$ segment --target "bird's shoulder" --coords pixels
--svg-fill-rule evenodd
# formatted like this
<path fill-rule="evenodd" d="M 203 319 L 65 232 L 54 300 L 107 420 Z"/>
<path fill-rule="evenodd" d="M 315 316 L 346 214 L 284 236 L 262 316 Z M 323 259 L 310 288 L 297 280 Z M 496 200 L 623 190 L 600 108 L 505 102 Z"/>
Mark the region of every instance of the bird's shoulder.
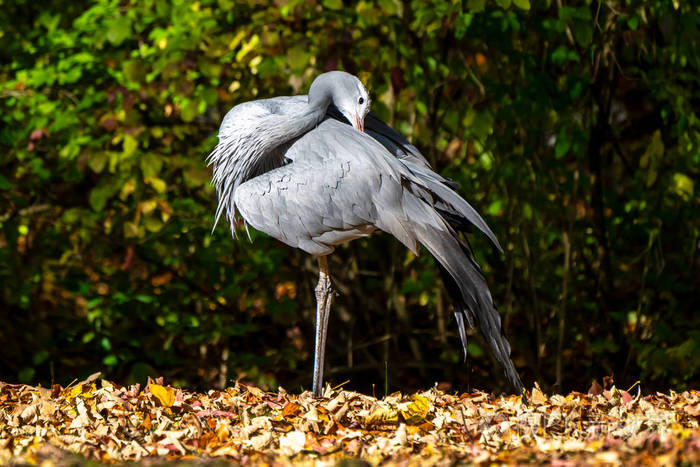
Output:
<path fill-rule="evenodd" d="M 262 99 L 240 103 L 229 110 L 222 121 L 221 127 L 223 128 L 251 124 L 262 119 L 282 115 L 293 115 L 301 111 L 307 103 L 307 96 L 278 96 L 278 97 Z"/>

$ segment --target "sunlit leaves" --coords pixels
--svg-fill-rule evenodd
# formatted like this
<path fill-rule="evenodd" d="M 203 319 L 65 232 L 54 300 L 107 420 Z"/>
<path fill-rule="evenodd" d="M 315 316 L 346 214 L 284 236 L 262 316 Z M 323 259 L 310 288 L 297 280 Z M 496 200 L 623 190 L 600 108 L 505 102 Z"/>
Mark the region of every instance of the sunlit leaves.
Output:
<path fill-rule="evenodd" d="M 131 21 L 125 16 L 118 15 L 108 22 L 107 25 L 106 37 L 113 45 L 118 46 L 126 39 L 131 36 Z"/>
<path fill-rule="evenodd" d="M 165 192 L 167 188 L 167 184 L 163 179 L 156 177 L 148 177 L 144 178 L 144 182 L 152 187 L 156 192 L 161 194 Z"/>
<path fill-rule="evenodd" d="M 530 0 L 513 0 L 513 4 L 519 8 L 525 10 L 529 10 L 530 8 Z"/>
<path fill-rule="evenodd" d="M 157 154 L 151 153 L 147 153 L 142 156 L 139 161 L 140 166 L 142 174 L 144 179 L 157 176 L 159 175 L 162 169 L 163 165 L 163 158 Z"/>
<path fill-rule="evenodd" d="M 193 99 L 184 99 L 180 106 L 180 116 L 184 122 L 191 122 L 197 116 L 198 110 L 198 103 Z"/>
<path fill-rule="evenodd" d="M 218 458 L 222 462 L 274 462 L 277 466 L 316 462 L 320 454 L 329 461 L 352 459 L 389 464 L 397 460 L 429 466 L 476 460 L 491 464 L 549 464 L 563 456 L 578 464 L 619 463 L 633 465 L 672 457 L 682 463 L 695 463 L 700 455 L 697 445 L 700 435 L 696 419 L 700 412 L 700 396 L 697 391 L 644 394 L 637 383 L 625 391 L 610 385 L 609 377 L 602 388 L 595 380 L 587 393 L 546 394 L 536 385 L 529 393 L 530 404 L 524 404 L 518 395 L 498 396 L 482 392 L 447 394 L 436 389 L 408 395 L 397 392 L 381 398 L 326 387 L 323 398 L 313 398 L 310 393 L 265 392 L 255 386 L 239 384 L 225 389 L 196 392 L 148 378 L 149 365 L 138 361 L 132 370 L 149 383 L 124 386 L 101 378 L 99 373 L 66 388 L 55 383 L 51 389 L 0 383 L 0 411 L 8 421 L 0 426 L 0 437 L 12 441 L 0 445 L 0 463 L 55 462 L 74 452 L 89 458 L 70 457 L 72 463 L 108 458 L 116 462 L 183 462 L 192 458 Z M 692 342 L 684 342 L 680 351 L 688 357 L 698 346 Z M 22 374 L 31 378 L 31 367 Z"/>
<path fill-rule="evenodd" d="M 681 173 L 675 173 L 673 176 L 673 189 L 675 193 L 687 201 L 691 199 L 694 195 L 694 183 L 692 179 L 685 174 Z"/>
<path fill-rule="evenodd" d="M 483 11 L 485 6 L 486 0 L 468 0 L 467 3 L 467 7 L 470 11 L 477 12 Z"/>
<path fill-rule="evenodd" d="M 153 394 L 163 407 L 172 407 L 175 397 L 175 392 L 173 388 L 152 383 L 148 385 L 149 391 Z"/>
<path fill-rule="evenodd" d="M 343 6 L 343 0 L 322 0 L 322 4 L 323 6 L 332 10 L 337 10 L 342 8 Z"/>

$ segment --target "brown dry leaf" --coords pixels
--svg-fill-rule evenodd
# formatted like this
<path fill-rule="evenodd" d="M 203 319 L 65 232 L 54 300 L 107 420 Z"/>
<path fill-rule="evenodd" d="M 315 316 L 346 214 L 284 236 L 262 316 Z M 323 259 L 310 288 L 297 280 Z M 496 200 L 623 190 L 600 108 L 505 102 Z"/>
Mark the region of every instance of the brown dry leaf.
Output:
<path fill-rule="evenodd" d="M 344 390 L 326 389 L 327 398 L 315 399 L 307 392 L 294 397 L 283 390 L 273 394 L 238 384 L 223 391 L 194 392 L 166 387 L 160 378 L 149 385 L 151 396 L 137 385 L 127 387 L 94 378 L 63 389 L 60 385 L 48 389 L 0 383 L 0 465 L 29 464 L 75 465 L 74 453 L 99 462 L 147 461 L 149 465 L 169 461 L 220 457 L 238 463 L 286 465 L 324 463 L 333 464 L 350 457 L 372 464 L 417 464 L 429 466 L 448 463 L 529 464 L 593 464 L 608 463 L 638 465 L 697 464 L 700 460 L 700 391 L 633 396 L 610 385 L 603 395 L 577 393 L 545 395 L 537 385 L 532 391 L 532 405 L 523 405 L 517 395 L 498 397 L 484 392 L 455 396 L 433 389 L 406 397 L 399 393 L 380 399 Z"/>
<path fill-rule="evenodd" d="M 603 389 L 598 383 L 595 379 L 591 385 L 591 386 L 588 391 L 588 394 L 593 395 L 598 395 L 603 393 Z"/>
<path fill-rule="evenodd" d="M 301 406 L 295 402 L 288 402 L 283 408 L 282 412 L 282 416 L 286 418 L 297 416 L 302 410 Z"/>
<path fill-rule="evenodd" d="M 536 382 L 533 388 L 531 398 L 531 402 L 536 405 L 541 405 L 546 404 L 548 400 L 545 395 L 544 395 L 540 389 L 538 384 Z"/>
<path fill-rule="evenodd" d="M 388 424 L 395 425 L 399 423 L 399 413 L 397 409 L 389 407 L 377 407 L 369 416 L 365 417 L 364 422 L 368 427 L 385 425 Z"/>
<path fill-rule="evenodd" d="M 304 433 L 299 431 L 291 431 L 281 436 L 279 444 L 281 452 L 285 455 L 290 456 L 296 454 L 302 450 L 306 442 L 306 438 Z"/>

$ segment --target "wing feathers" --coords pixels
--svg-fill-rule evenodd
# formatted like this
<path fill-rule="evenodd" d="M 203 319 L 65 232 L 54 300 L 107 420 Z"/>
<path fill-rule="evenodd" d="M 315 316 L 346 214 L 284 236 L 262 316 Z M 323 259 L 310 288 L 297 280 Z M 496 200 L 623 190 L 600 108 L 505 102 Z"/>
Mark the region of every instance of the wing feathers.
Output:
<path fill-rule="evenodd" d="M 415 232 L 419 240 L 438 261 L 448 277 L 446 285 L 455 305 L 455 314 L 463 347 L 466 353 L 467 342 L 463 319 L 465 316 L 470 326 L 476 324 L 480 329 L 492 352 L 504 369 L 506 376 L 517 391 L 522 393 L 523 385 L 510 357 L 510 347 L 503 331 L 500 315 L 494 306 L 488 287 L 483 277 L 466 254 L 459 241 L 446 225 L 430 225 L 413 223 Z M 414 203 L 409 203 L 423 212 L 418 214 L 425 214 L 427 207 L 421 209 Z"/>

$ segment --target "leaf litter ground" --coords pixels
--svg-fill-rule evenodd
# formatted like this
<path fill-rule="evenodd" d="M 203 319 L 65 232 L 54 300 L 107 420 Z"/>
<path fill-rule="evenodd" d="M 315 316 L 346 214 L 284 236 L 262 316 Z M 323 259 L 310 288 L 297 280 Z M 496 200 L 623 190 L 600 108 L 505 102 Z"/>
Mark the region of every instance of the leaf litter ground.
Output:
<path fill-rule="evenodd" d="M 0 464 L 75 465 L 137 461 L 148 464 L 177 463 L 220 465 L 225 463 L 310 464 L 380 464 L 425 465 L 463 463 L 487 464 L 554 463 L 560 465 L 599 464 L 690 465 L 700 463 L 700 390 L 643 396 L 640 391 L 621 391 L 613 386 L 605 390 L 595 383 L 588 394 L 544 395 L 537 386 L 531 391 L 528 406 L 517 396 L 497 396 L 481 392 L 452 395 L 433 389 L 413 395 L 393 394 L 382 399 L 327 386 L 323 398 L 314 399 L 308 391 L 296 396 L 280 389 L 278 393 L 268 393 L 251 386 L 238 384 L 225 390 L 197 393 L 164 385 L 162 380 L 151 381 L 143 390 L 139 385 L 126 387 L 104 380 L 98 374 L 66 388 L 56 385 L 46 388 L 0 383 Z"/>

